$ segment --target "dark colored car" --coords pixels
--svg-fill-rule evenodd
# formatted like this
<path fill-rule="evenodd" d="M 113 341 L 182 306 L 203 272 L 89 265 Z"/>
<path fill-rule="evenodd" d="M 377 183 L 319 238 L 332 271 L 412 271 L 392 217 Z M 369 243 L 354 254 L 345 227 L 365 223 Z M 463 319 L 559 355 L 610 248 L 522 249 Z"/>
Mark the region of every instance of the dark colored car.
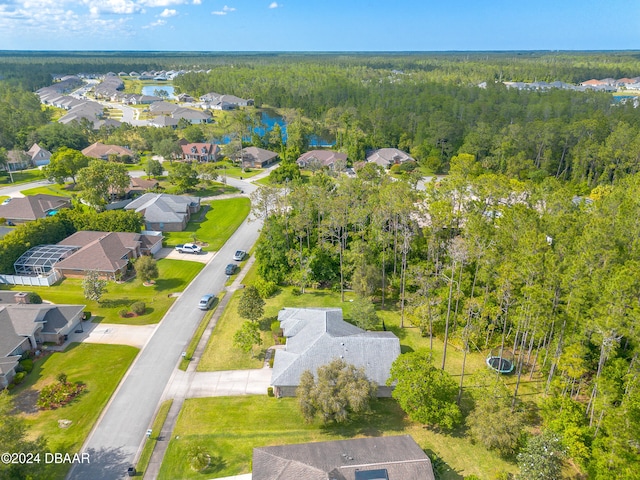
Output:
<path fill-rule="evenodd" d="M 238 268 L 238 266 L 234 264 L 228 264 L 225 269 L 225 274 L 227 275 L 231 275 L 235 274 Z"/>

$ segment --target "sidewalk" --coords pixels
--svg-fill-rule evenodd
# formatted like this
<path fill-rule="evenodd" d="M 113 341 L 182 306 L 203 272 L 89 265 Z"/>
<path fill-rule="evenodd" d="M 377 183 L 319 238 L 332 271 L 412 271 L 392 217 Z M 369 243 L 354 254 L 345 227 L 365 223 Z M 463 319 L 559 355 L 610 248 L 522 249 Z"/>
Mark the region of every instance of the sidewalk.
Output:
<path fill-rule="evenodd" d="M 217 322 L 222 315 L 234 291 L 242 288 L 242 280 L 255 261 L 252 255 L 232 284 L 226 287 L 225 295 L 220 302 L 200 340 L 185 373 L 176 367 L 163 393 L 160 403 L 173 398 L 173 402 L 163 425 L 147 468 L 144 474 L 144 479 L 156 479 L 158 474 L 180 411 L 184 403 L 185 399 L 218 396 L 266 394 L 271 378 L 271 371 L 267 364 L 262 369 L 212 372 L 196 372 L 197 365 L 204 351 Z M 251 479 L 250 475 L 236 478 Z"/>

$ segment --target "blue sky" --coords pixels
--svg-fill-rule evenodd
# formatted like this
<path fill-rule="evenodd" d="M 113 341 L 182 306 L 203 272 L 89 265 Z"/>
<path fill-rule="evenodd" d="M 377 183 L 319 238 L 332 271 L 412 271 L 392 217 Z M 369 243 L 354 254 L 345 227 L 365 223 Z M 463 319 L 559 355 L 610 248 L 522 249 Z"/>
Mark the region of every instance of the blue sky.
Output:
<path fill-rule="evenodd" d="M 388 51 L 505 50 L 599 50 L 640 49 L 640 2 L 636 0 L 473 0 L 396 0 L 388 1 L 369 0 L 98 0 L 0 0 L 0 50 L 162 50 L 195 51 Z"/>

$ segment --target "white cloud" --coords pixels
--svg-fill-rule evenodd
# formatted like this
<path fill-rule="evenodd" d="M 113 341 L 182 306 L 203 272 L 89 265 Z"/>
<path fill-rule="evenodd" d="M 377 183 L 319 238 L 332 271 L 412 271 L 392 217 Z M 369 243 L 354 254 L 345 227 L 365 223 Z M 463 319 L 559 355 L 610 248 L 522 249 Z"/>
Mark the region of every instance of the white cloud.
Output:
<path fill-rule="evenodd" d="M 202 4 L 202 0 L 193 0 L 193 4 L 196 5 L 200 5 Z"/>
<path fill-rule="evenodd" d="M 166 7 L 174 5 L 188 4 L 190 0 L 138 0 L 138 3 L 147 7 Z"/>
<path fill-rule="evenodd" d="M 99 37 L 107 38 L 132 36 L 132 31 L 128 24 L 132 19 L 128 14 L 145 12 L 141 6 L 130 0 L 16 0 L 0 6 L 0 31 L 4 34 L 12 32 L 18 32 L 22 39 L 25 35 L 35 38 L 41 37 L 43 32 L 43 25 L 48 25 L 47 32 L 48 37 L 55 37 L 59 39 L 71 39 Z M 102 18 L 103 13 L 118 14 L 118 17 Z"/>
<path fill-rule="evenodd" d="M 268 8 L 271 9 L 273 9 L 281 7 L 281 5 L 276 2 L 272 2 L 269 6 Z"/>
<path fill-rule="evenodd" d="M 236 10 L 236 8 L 232 7 L 228 7 L 226 4 L 221 11 L 215 11 L 211 12 L 213 16 L 214 15 L 227 15 L 227 13 L 232 12 Z"/>
<path fill-rule="evenodd" d="M 102 13 L 122 14 L 125 15 L 137 13 L 144 13 L 143 7 L 130 0 L 85 0 L 84 3 L 88 6 L 92 16 L 97 16 Z"/>
<path fill-rule="evenodd" d="M 161 12 L 160 17 L 167 18 L 175 16 L 178 14 L 177 10 L 173 9 L 164 9 L 162 13 Z"/>
<path fill-rule="evenodd" d="M 166 21 L 161 19 L 158 20 L 148 25 L 141 27 L 144 29 L 153 28 L 162 26 L 166 24 Z"/>

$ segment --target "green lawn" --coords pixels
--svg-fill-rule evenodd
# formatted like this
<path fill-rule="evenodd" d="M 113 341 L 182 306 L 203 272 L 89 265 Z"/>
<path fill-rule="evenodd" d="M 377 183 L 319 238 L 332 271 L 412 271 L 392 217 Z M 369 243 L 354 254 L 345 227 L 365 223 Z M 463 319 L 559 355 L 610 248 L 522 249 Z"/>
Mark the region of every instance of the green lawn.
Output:
<path fill-rule="evenodd" d="M 90 344 L 73 344 L 64 352 L 56 352 L 36 361 L 32 372 L 26 377 L 25 382 L 12 392 L 14 403 L 27 413 L 22 413 L 27 422 L 29 435 L 34 438 L 40 435 L 44 436 L 51 451 L 60 453 L 77 452 L 85 440 L 121 379 L 138 353 L 138 349 L 129 346 Z M 70 382 L 83 382 L 87 388 L 83 393 L 68 405 L 56 410 L 38 411 L 34 409 L 38 391 L 46 385 L 55 382 L 58 373 L 66 373 Z M 63 419 L 72 421 L 68 428 L 61 428 L 57 422 Z M 63 478 L 70 465 L 61 465 L 59 478 Z"/>
<path fill-rule="evenodd" d="M 36 168 L 37 169 L 24 170 L 12 172 L 13 180 L 13 184 L 26 183 L 44 179 L 42 171 Z M 10 176 L 7 173 L 6 177 L 5 175 L 0 176 L 0 186 L 4 186 L 12 184 Z"/>
<path fill-rule="evenodd" d="M 160 406 L 152 425 L 152 435 L 146 440 L 136 467 L 138 474 L 143 476 L 145 471 L 148 467 L 154 448 L 159 440 L 161 431 L 174 399 L 170 399 L 163 402 Z"/>
<path fill-rule="evenodd" d="M 84 298 L 81 279 L 66 279 L 51 287 L 31 287 L 28 289 L 38 293 L 45 300 L 58 304 L 83 304 L 87 305 L 86 309 L 92 312 L 95 317 L 93 321 L 122 324 L 144 325 L 158 323 L 176 299 L 169 294 L 182 291 L 204 267 L 203 263 L 179 260 L 161 259 L 157 262 L 159 273 L 159 277 L 154 285 L 145 287 L 137 277 L 124 283 L 108 282 L 107 292 L 102 299 L 100 305 Z M 138 317 L 123 318 L 119 316 L 120 309 L 127 308 L 136 301 L 142 301 L 146 303 L 146 313 Z M 10 290 L 24 290 L 24 286 L 12 286 Z"/>
<path fill-rule="evenodd" d="M 200 212 L 194 215 L 184 231 L 180 232 L 165 232 L 165 242 L 167 246 L 174 246 L 181 243 L 192 242 L 194 234 L 199 242 L 205 242 L 209 245 L 204 247 L 204 251 L 218 251 L 244 220 L 250 211 L 250 200 L 244 196 L 238 198 L 224 199 L 205 202 Z"/>
<path fill-rule="evenodd" d="M 243 396 L 194 399 L 186 400 L 180 413 L 159 474 L 159 479 L 195 479 L 216 478 L 250 472 L 252 449 L 256 447 L 319 441 L 326 441 L 367 436 L 380 436 L 410 434 L 426 451 L 435 451 L 451 469 L 443 474 L 442 479 L 451 480 L 474 474 L 482 478 L 494 478 L 499 471 L 515 471 L 516 467 L 459 435 L 442 435 L 410 422 L 392 399 L 382 399 L 374 402 L 373 413 L 347 425 L 324 427 L 318 423 L 308 424 L 303 421 L 294 398 L 277 399 L 263 396 Z M 212 464 L 202 473 L 194 472 L 188 464 L 189 451 L 196 446 L 204 447 L 212 459 Z"/>
<path fill-rule="evenodd" d="M 29 189 L 22 190 L 21 193 L 27 196 L 28 195 L 44 194 L 62 196 L 71 197 L 73 189 L 71 184 L 60 185 L 56 184 L 49 184 L 51 185 L 42 186 Z"/>
<path fill-rule="evenodd" d="M 224 175 L 232 177 L 245 179 L 252 177 L 264 170 L 260 169 L 250 169 L 249 171 L 245 171 L 239 166 L 227 160 L 223 160 L 213 164 L 218 168 L 218 174 L 221 179 Z"/>

